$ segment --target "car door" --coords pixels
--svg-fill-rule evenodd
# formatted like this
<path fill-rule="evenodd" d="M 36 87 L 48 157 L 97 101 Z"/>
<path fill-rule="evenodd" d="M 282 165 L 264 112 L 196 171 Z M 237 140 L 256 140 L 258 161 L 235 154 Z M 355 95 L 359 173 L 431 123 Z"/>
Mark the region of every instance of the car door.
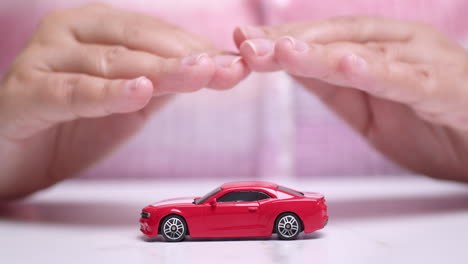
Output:
<path fill-rule="evenodd" d="M 258 236 L 260 233 L 258 229 L 259 225 L 259 204 L 257 200 L 257 194 L 249 191 L 232 191 L 220 196 L 207 215 L 206 219 L 207 229 L 210 237 L 251 237 Z"/>

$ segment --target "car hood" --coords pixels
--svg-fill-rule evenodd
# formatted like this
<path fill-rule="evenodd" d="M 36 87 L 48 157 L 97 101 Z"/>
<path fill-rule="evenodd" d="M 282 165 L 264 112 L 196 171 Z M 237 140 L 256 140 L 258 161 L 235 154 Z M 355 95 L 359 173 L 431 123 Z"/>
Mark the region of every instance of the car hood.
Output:
<path fill-rule="evenodd" d="M 180 198 L 174 198 L 160 201 L 152 204 L 152 206 L 157 206 L 172 205 L 176 205 L 193 204 L 194 198 L 196 197 L 182 197 Z"/>

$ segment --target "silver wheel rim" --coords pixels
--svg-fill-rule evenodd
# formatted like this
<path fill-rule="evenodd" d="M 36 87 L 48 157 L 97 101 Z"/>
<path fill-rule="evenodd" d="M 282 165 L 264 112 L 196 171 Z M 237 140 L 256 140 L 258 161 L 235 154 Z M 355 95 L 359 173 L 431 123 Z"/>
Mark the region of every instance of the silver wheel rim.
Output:
<path fill-rule="evenodd" d="M 184 225 L 180 219 L 175 217 L 173 217 L 164 222 L 163 230 L 164 234 L 170 239 L 173 240 L 177 240 L 181 238 L 184 234 L 185 229 Z"/>
<path fill-rule="evenodd" d="M 278 231 L 283 237 L 290 238 L 295 236 L 299 231 L 299 224 L 297 220 L 294 216 L 290 215 L 286 215 L 281 218 L 278 222 Z"/>

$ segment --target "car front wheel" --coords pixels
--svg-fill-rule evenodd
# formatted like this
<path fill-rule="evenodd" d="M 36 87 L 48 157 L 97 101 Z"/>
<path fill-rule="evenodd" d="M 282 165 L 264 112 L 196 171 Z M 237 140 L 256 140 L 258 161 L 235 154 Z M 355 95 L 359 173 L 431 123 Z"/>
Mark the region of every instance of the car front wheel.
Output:
<path fill-rule="evenodd" d="M 279 216 L 276 221 L 275 225 L 275 229 L 277 234 L 280 239 L 287 240 L 291 240 L 296 239 L 301 231 L 301 224 L 300 220 L 295 214 L 289 213 L 284 213 Z"/>
<path fill-rule="evenodd" d="M 177 215 L 171 215 L 164 218 L 164 219 L 161 224 L 161 233 L 165 240 L 169 242 L 177 242 L 182 241 L 187 233 L 187 226 L 184 219 L 181 217 Z"/>

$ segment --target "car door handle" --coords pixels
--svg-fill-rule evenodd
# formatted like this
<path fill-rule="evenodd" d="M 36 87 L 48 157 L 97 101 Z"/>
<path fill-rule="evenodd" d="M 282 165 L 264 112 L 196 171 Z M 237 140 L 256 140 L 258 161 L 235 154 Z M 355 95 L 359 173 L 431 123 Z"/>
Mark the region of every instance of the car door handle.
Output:
<path fill-rule="evenodd" d="M 256 212 L 258 209 L 258 207 L 248 207 L 248 211 L 251 212 Z"/>

